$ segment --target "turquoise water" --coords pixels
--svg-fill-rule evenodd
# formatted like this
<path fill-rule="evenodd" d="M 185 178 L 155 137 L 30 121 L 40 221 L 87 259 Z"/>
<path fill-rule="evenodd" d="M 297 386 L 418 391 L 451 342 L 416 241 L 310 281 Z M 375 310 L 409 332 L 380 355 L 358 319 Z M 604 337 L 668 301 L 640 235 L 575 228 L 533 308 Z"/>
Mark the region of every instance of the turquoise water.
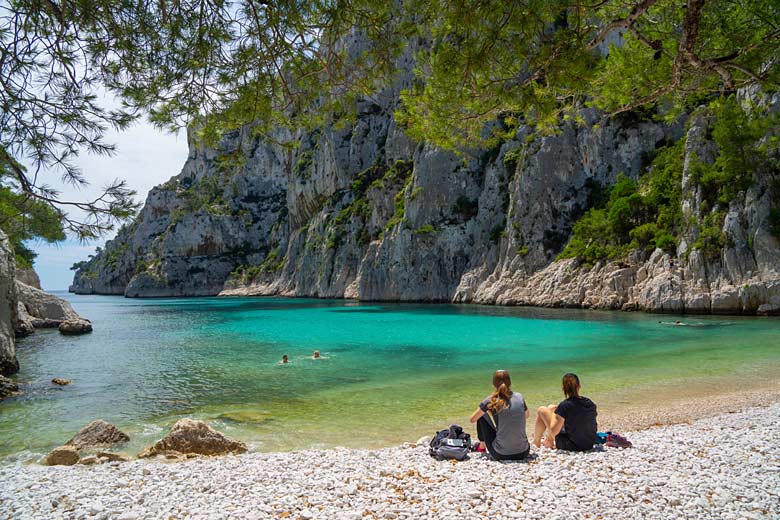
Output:
<path fill-rule="evenodd" d="M 672 326 L 675 317 L 630 313 L 455 305 L 375 304 L 323 300 L 262 298 L 130 300 L 119 297 L 62 295 L 71 301 L 78 312 L 92 320 L 96 331 L 81 337 L 65 337 L 54 331 L 41 331 L 17 344 L 25 395 L 0 404 L 0 453 L 30 458 L 64 442 L 83 425 L 96 418 L 109 420 L 132 434 L 130 453 L 159 438 L 174 421 L 183 416 L 205 419 L 229 434 L 246 440 L 256 450 L 292 449 L 316 446 L 380 446 L 412 439 L 455 421 L 463 422 L 489 390 L 492 371 L 499 368 L 511 371 L 515 389 L 525 394 L 531 408 L 559 400 L 559 376 L 568 370 L 580 374 L 586 395 L 599 398 L 602 412 L 607 404 L 617 406 L 629 395 L 665 395 L 663 389 L 679 392 L 680 385 L 715 385 L 766 380 L 780 368 L 780 319 L 723 317 L 685 317 L 686 326 Z M 55 376 L 74 380 L 72 385 L 57 388 L 49 382 Z M 321 350 L 324 359 L 311 360 L 313 350 Z M 290 364 L 279 364 L 282 354 L 290 355 Z"/>

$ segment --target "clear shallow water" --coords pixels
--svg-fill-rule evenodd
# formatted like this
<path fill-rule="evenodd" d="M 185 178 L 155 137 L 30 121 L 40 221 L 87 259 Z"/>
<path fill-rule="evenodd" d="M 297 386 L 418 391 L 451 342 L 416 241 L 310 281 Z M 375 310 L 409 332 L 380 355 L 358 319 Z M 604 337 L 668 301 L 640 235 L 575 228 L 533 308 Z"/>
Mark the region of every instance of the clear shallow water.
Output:
<path fill-rule="evenodd" d="M 780 369 L 780 319 L 686 316 L 684 327 L 661 324 L 678 318 L 659 315 L 458 305 L 364 304 L 340 301 L 264 298 L 128 300 L 120 297 L 59 295 L 70 299 L 77 311 L 92 320 L 96 331 L 81 337 L 65 337 L 54 331 L 41 331 L 19 342 L 18 352 L 25 395 L 0 404 L 0 455 L 18 454 L 25 459 L 65 442 L 81 427 L 97 417 L 113 422 L 131 434 L 130 453 L 159 438 L 176 419 L 185 416 L 207 420 L 220 430 L 249 442 L 253 449 L 266 451 L 321 446 L 380 446 L 412 439 L 455 421 L 463 422 L 490 389 L 491 372 L 499 367 L 511 371 L 515 389 L 524 393 L 531 407 L 558 401 L 560 375 L 568 370 L 580 374 L 586 395 L 617 405 L 632 395 L 651 399 L 684 385 L 718 385 L 765 379 Z M 74 384 L 61 388 L 50 384 L 52 377 L 72 378 Z M 321 350 L 324 359 L 311 360 L 313 350 Z M 280 365 L 281 354 L 289 354 L 290 364 Z"/>

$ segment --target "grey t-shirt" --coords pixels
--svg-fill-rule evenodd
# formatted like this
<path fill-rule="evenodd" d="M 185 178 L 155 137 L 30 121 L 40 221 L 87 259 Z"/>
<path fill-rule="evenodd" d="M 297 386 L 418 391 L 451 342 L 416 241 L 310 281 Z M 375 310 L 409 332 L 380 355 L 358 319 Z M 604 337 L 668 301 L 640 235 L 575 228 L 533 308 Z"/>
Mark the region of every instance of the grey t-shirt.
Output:
<path fill-rule="evenodd" d="M 494 450 L 502 455 L 514 455 L 527 451 L 530 447 L 526 434 L 526 421 L 525 412 L 527 408 L 522 393 L 512 392 L 509 405 L 496 415 L 489 412 L 484 412 L 491 417 L 486 420 L 491 421 L 496 425 L 497 433 L 493 446 Z M 482 401 L 481 407 L 484 411 L 490 400 L 490 395 Z"/>

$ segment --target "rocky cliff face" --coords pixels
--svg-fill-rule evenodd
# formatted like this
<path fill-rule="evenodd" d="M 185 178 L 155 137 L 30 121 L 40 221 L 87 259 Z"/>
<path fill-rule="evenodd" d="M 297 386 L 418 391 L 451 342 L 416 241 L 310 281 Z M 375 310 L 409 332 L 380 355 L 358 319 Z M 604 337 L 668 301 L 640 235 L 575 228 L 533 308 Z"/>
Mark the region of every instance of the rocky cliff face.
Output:
<path fill-rule="evenodd" d="M 18 371 L 19 367 L 15 352 L 14 326 L 13 325 L 16 318 L 16 311 L 15 257 L 6 235 L 0 230 L 0 376 L 14 373 Z"/>
<path fill-rule="evenodd" d="M 289 154 L 255 136 L 250 127 L 225 137 L 218 150 L 200 147 L 191 142 L 190 154 L 181 173 L 166 183 L 151 190 L 142 211 L 133 224 L 122 229 L 114 240 L 107 243 L 104 250 L 78 270 L 70 290 L 77 293 L 122 294 L 129 296 L 173 296 L 217 294 L 236 265 L 260 263 L 272 248 L 272 229 L 285 224 L 286 204 L 285 165 L 289 165 Z"/>
<path fill-rule="evenodd" d="M 693 156 L 712 161 L 714 144 L 708 136 L 709 121 L 702 115 L 668 124 L 626 116 L 604 120 L 591 110 L 581 111 L 585 124 L 566 123 L 555 136 L 533 137 L 524 129 L 499 146 L 458 156 L 408 139 L 392 117 L 405 78 L 374 101 L 361 102 L 354 125 L 341 129 L 327 127 L 277 139 L 294 141 L 294 149 L 257 137 L 249 127 L 226 137 L 217 149 L 205 149 L 193 143 L 182 173 L 151 191 L 137 220 L 76 272 L 71 290 L 78 293 L 124 294 L 128 296 L 267 295 L 361 298 L 365 300 L 474 302 L 683 312 L 774 313 L 780 310 L 780 243 L 770 231 L 769 214 L 780 198 L 770 176 L 757 173 L 754 185 L 730 204 L 723 228 L 728 245 L 714 257 L 692 248 L 699 229 L 693 224 L 681 238 L 675 260 L 660 251 L 635 253 L 623 261 L 584 267 L 573 260 L 554 260 L 570 237 L 573 223 L 590 207 L 599 189 L 614 183 L 619 172 L 638 179 L 656 147 L 685 138 L 686 166 Z M 690 217 L 702 214 L 702 201 L 687 166 L 683 181 L 683 212 Z"/>

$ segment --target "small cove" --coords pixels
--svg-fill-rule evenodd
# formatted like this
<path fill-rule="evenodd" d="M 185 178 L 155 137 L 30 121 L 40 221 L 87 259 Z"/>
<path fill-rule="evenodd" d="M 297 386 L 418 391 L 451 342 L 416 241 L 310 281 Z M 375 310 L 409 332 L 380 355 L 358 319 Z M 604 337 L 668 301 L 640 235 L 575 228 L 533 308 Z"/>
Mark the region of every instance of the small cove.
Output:
<path fill-rule="evenodd" d="M 78 296 L 59 294 L 71 301 L 78 312 L 94 321 L 95 333 L 78 337 L 64 337 L 54 331 L 41 331 L 20 341 L 17 348 L 25 394 L 0 404 L 0 455 L 29 460 L 70 438 L 80 428 L 97 417 L 117 424 L 134 438 L 126 450 L 133 453 L 160 437 L 175 420 L 184 416 L 204 419 L 226 433 L 247 441 L 255 451 L 270 451 L 332 446 L 377 447 L 414 439 L 453 422 L 463 422 L 489 389 L 490 374 L 499 367 L 511 371 L 515 389 L 525 394 L 531 408 L 559 400 L 559 377 L 566 370 L 579 373 L 586 393 L 602 407 L 628 405 L 633 399 L 657 400 L 657 407 L 689 387 L 748 385 L 767 380 L 780 368 L 780 319 L 721 316 L 667 316 L 636 313 L 459 305 L 361 303 L 339 300 L 264 298 L 197 298 L 137 300 L 106 296 Z M 73 379 L 72 385 L 60 388 L 49 383 L 54 376 Z M 313 350 L 320 350 L 325 359 L 311 360 Z M 283 353 L 291 357 L 288 366 L 278 363 Z M 689 326 L 668 325 L 680 318 Z"/>

